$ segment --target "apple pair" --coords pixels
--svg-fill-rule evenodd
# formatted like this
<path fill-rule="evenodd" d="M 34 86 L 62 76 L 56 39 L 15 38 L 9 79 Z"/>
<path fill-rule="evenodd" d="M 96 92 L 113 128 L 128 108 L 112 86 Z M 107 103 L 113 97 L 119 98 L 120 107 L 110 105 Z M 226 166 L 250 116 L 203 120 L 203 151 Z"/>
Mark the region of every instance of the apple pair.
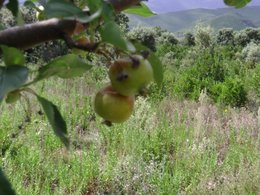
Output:
<path fill-rule="evenodd" d="M 94 101 L 94 108 L 96 113 L 107 121 L 113 123 L 120 123 L 126 121 L 131 115 L 133 111 L 134 106 L 135 96 L 147 86 L 153 79 L 153 70 L 151 65 L 147 59 L 140 55 L 134 55 L 127 58 L 119 59 L 112 63 L 109 69 L 109 77 L 112 84 L 100 90 L 96 95 Z"/>

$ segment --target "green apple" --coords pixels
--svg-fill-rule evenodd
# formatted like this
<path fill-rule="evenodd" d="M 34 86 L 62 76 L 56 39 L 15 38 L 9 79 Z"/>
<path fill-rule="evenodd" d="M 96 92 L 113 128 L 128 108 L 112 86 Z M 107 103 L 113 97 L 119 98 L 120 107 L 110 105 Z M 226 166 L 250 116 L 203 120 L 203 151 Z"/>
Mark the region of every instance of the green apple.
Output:
<path fill-rule="evenodd" d="M 13 103 L 17 101 L 21 98 L 21 94 L 19 90 L 15 91 L 13 91 L 9 93 L 8 94 L 5 100 L 7 104 L 8 103 L 9 104 Z"/>
<path fill-rule="evenodd" d="M 109 72 L 109 76 L 112 85 L 115 90 L 122 95 L 129 96 L 138 94 L 144 88 L 152 81 L 153 81 L 154 77 L 153 69 L 151 65 L 147 59 L 144 59 L 144 57 L 140 55 L 133 55 L 132 57 L 119 59 L 113 62 L 110 67 Z"/>
<path fill-rule="evenodd" d="M 135 98 L 133 97 L 135 96 L 125 96 L 121 95 L 110 86 L 107 86 L 96 94 L 94 101 L 94 108 L 96 113 L 100 116 L 106 121 L 113 123 L 121 123 L 127 120 L 131 115 L 133 111 Z"/>

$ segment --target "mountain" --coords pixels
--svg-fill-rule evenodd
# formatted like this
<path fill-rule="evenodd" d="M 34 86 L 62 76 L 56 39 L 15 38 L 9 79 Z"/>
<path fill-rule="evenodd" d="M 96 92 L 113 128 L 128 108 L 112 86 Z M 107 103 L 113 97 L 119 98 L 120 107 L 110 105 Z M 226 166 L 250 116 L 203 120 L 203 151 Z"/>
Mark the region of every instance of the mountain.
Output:
<path fill-rule="evenodd" d="M 209 9 L 214 9 L 228 7 L 224 4 L 223 0 L 149 0 L 146 3 L 151 9 L 157 13 L 161 13 L 172 12 L 187 10 L 192 9 L 202 8 Z M 247 5 L 250 6 L 260 6 L 260 1 L 258 0 L 253 0 Z"/>
<path fill-rule="evenodd" d="M 173 32 L 183 32 L 192 30 L 196 24 L 201 23 L 212 26 L 216 30 L 227 27 L 236 30 L 240 30 L 244 28 L 251 27 L 260 27 L 260 6 L 250 6 L 252 7 L 247 7 L 240 9 L 229 8 L 209 9 L 196 9 L 174 12 L 159 14 L 153 17 L 145 18 L 133 15 L 128 15 L 130 20 L 129 24 L 130 27 L 139 26 L 158 26 Z"/>

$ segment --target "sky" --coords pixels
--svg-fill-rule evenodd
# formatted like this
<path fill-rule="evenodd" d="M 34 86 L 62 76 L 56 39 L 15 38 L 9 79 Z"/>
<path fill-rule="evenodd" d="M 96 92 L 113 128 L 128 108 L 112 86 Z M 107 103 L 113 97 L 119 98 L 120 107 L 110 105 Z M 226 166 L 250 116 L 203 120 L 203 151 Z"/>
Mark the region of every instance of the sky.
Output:
<path fill-rule="evenodd" d="M 219 8 L 226 7 L 222 0 L 148 0 L 147 4 L 154 12 L 159 13 L 163 13 L 177 11 L 185 10 L 190 9 L 201 8 L 205 8 L 214 9 Z M 260 6 L 260 0 L 252 0 L 250 4 L 247 5 L 250 6 L 256 6 L 256 5 Z"/>

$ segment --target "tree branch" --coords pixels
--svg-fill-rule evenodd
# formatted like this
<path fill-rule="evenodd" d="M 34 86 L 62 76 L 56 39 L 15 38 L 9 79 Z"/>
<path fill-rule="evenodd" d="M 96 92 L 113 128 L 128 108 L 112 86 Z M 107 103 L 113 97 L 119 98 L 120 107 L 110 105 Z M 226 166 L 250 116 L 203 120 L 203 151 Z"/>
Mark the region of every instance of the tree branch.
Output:
<path fill-rule="evenodd" d="M 27 49 L 40 43 L 52 40 L 59 39 L 63 38 L 64 34 L 66 34 L 71 35 L 73 32 L 75 28 L 77 22 L 74 20 L 67 20 L 51 19 L 49 20 L 43 21 L 23 26 L 21 26 L 10 28 L 1 32 L 0 33 L 0 44 L 3 44 L 8 46 L 15 47 L 21 49 Z"/>
<path fill-rule="evenodd" d="M 65 36 L 69 35 L 69 36 L 73 34 L 76 29 L 78 22 L 75 20 L 50 19 L 49 19 L 44 21 L 38 22 L 31 24 L 9 28 L 0 32 L 0 43 L 8 46 L 15 47 L 21 49 L 27 49 L 31 48 L 36 45 L 47 41 L 59 39 L 65 39 Z M 140 2 L 140 0 L 109 0 L 109 1 L 117 12 L 119 12 L 127 8 Z M 0 52 L 1 54 L 1 49 Z"/>

